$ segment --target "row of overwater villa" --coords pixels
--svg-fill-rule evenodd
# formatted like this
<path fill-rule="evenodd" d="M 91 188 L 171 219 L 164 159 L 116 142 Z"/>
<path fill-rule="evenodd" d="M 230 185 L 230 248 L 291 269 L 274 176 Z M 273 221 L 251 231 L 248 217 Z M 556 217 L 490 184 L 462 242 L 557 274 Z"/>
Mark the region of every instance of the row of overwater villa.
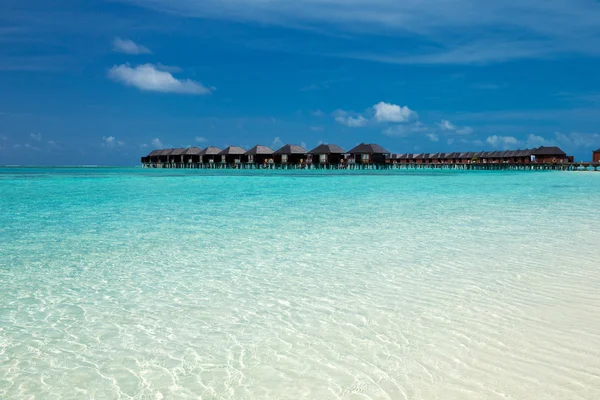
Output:
<path fill-rule="evenodd" d="M 348 151 L 334 144 L 322 144 L 309 151 L 298 145 L 287 144 L 276 150 L 260 145 L 247 150 L 237 146 L 230 146 L 223 150 L 213 146 L 202 149 L 197 147 L 154 150 L 146 156 L 141 158 L 142 166 L 149 168 L 232 168 L 253 169 L 257 168 L 280 169 L 314 168 L 319 169 L 378 169 L 397 168 L 450 167 L 472 169 L 502 169 L 502 166 L 522 166 L 541 167 L 573 165 L 573 158 L 557 147 L 540 147 L 533 149 L 484 152 L 417 153 L 393 154 L 379 145 L 362 143 Z"/>

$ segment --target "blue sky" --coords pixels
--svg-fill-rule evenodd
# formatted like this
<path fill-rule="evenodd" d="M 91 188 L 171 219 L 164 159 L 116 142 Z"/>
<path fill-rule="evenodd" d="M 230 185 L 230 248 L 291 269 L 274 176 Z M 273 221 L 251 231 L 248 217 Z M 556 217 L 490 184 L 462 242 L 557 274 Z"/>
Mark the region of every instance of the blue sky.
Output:
<path fill-rule="evenodd" d="M 379 143 L 393 152 L 431 152 L 470 151 L 557 145 L 580 160 L 590 160 L 592 150 L 600 147 L 600 2 L 591 0 L 511 0 L 482 2 L 473 0 L 101 0 L 77 1 L 3 0 L 0 4 L 0 164 L 70 164 L 133 165 L 154 147 L 253 145 L 303 144 L 309 149 L 321 142 L 335 143 L 347 149 L 362 141 Z"/>

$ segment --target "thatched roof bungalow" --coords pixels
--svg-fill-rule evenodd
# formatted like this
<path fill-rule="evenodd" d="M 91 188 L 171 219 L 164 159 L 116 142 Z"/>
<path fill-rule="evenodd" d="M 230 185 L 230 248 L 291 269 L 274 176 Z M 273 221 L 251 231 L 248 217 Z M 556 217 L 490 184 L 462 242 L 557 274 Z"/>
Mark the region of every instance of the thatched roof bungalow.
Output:
<path fill-rule="evenodd" d="M 310 157 L 313 164 L 321 165 L 328 164 L 332 165 L 341 164 L 344 159 L 345 150 L 338 146 L 334 144 L 322 144 L 307 153 Z"/>
<path fill-rule="evenodd" d="M 596 163 L 600 163 L 600 148 L 592 152 L 592 162 Z"/>
<path fill-rule="evenodd" d="M 532 155 L 537 163 L 565 163 L 570 161 L 570 160 L 566 153 L 559 148 L 554 146 L 546 147 L 548 146 L 542 146 L 537 148 L 532 151 Z"/>
<path fill-rule="evenodd" d="M 185 150 L 184 157 L 185 158 L 184 162 L 189 163 L 200 163 L 200 155 L 202 151 L 203 150 L 197 147 L 191 147 Z"/>
<path fill-rule="evenodd" d="M 200 155 L 200 163 L 209 163 L 211 164 L 220 161 L 220 159 L 219 155 L 222 150 L 219 148 L 213 146 L 209 146 L 200 152 L 199 157 Z"/>
<path fill-rule="evenodd" d="M 174 148 L 169 155 L 169 163 L 183 163 L 184 156 L 187 149 L 183 148 Z"/>
<path fill-rule="evenodd" d="M 353 163 L 358 164 L 385 164 L 387 159 L 390 155 L 390 152 L 377 144 L 368 144 L 362 143 L 352 149 L 348 153 Z"/>
<path fill-rule="evenodd" d="M 306 158 L 307 150 L 300 146 L 296 145 L 286 144 L 277 150 L 273 153 L 274 159 L 275 164 L 302 164 Z"/>
<path fill-rule="evenodd" d="M 246 157 L 245 156 L 246 150 L 238 146 L 230 146 L 220 152 L 219 155 L 221 158 L 220 162 L 223 163 L 236 165 L 246 161 Z"/>
<path fill-rule="evenodd" d="M 258 145 L 252 148 L 245 153 L 246 158 L 248 163 L 264 164 L 268 162 L 273 156 L 274 151 L 270 148 L 266 146 Z"/>

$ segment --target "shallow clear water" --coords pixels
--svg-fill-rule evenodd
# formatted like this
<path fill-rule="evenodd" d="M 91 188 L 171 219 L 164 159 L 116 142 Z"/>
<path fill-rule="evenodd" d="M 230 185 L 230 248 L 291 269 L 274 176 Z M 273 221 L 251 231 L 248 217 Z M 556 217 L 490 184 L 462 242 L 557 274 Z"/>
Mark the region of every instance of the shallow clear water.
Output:
<path fill-rule="evenodd" d="M 343 173 L 258 171 L 254 173 L 125 169 L 4 169 L 0 169 L 0 398 L 195 399 L 599 399 L 600 390 L 600 173 L 522 172 L 500 173 L 473 172 Z"/>

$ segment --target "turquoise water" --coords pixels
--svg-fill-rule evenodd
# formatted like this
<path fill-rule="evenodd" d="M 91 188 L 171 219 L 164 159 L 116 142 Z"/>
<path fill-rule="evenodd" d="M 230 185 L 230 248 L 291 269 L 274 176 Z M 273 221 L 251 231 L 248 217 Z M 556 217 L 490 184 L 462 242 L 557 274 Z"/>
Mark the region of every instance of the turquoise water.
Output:
<path fill-rule="evenodd" d="M 370 173 L 194 171 L 125 169 L 0 169 L 0 399 L 598 399 L 600 390 L 600 173 L 554 172 L 384 172 Z"/>

